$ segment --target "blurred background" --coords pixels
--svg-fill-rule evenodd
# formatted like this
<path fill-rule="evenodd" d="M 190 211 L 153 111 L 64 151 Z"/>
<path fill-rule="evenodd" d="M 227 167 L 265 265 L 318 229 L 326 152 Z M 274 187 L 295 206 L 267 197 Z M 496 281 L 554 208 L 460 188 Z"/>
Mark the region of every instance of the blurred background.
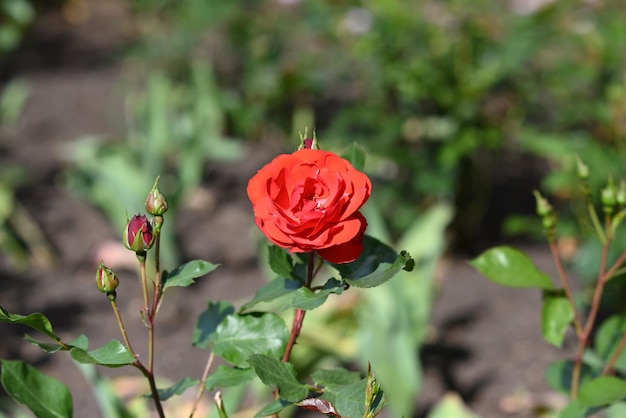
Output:
<path fill-rule="evenodd" d="M 410 252 L 418 261 L 418 272 L 355 302 L 343 301 L 316 316 L 317 325 L 336 330 L 330 341 L 318 343 L 315 355 L 363 369 L 369 358 L 396 397 L 394 416 L 426 416 L 443 393 L 455 392 L 482 417 L 535 416 L 558 405 L 543 382 L 542 366 L 557 354 L 540 340 L 538 294 L 497 289 L 470 271 L 462 260 L 502 241 L 524 244 L 543 267 L 551 268 L 534 215 L 533 188 L 552 196 L 562 215 L 561 232 L 570 238 L 562 250 L 571 256 L 580 248 L 575 206 L 563 203 L 575 192 L 574 157 L 579 154 L 592 169 L 592 186 L 602 185 L 610 173 L 618 179 L 626 151 L 626 10 L 620 0 L 419 0 L 229 0 L 0 0 L 0 303 L 11 312 L 45 311 L 67 335 L 96 328 L 99 315 L 108 315 L 106 301 L 93 291 L 92 274 L 100 258 L 115 268 L 133 271 L 132 261 L 116 241 L 127 215 L 140 211 L 146 194 L 158 174 L 173 211 L 165 233 L 166 266 L 197 257 L 223 265 L 194 295 L 174 294 L 162 336 L 165 343 L 191 339 L 177 330 L 192 325 L 208 299 L 249 297 L 264 279 L 259 269 L 259 235 L 255 234 L 245 190 L 246 180 L 277 153 L 290 152 L 298 145 L 298 132 L 315 130 L 322 148 L 342 153 L 355 142 L 367 152 L 366 169 L 376 189 L 366 209 L 371 233 Z M 23 347 L 22 331 L 3 326 L 0 356 L 27 358 L 59 378 L 70 365 Z M 184 355 L 167 352 L 163 374 L 174 380 L 195 368 Z M 77 395 L 77 416 L 96 416 L 94 400 Z M 337 325 L 347 305 L 355 332 L 346 337 Z M 129 314 L 135 314 L 141 302 L 137 294 L 126 301 Z M 100 341 L 116 338 L 113 323 Z M 0 410 L 11 416 L 10 402 L 1 401 Z M 301 370 L 315 365 L 302 354 Z M 81 387 L 80 373 L 67 384 Z"/>

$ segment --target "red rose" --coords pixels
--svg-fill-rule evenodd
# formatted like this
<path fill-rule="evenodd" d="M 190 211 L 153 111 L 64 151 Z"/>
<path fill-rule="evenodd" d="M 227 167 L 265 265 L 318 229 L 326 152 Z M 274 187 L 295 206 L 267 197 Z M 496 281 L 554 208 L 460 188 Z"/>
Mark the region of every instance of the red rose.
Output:
<path fill-rule="evenodd" d="M 362 238 L 368 223 L 358 210 L 370 196 L 371 182 L 365 174 L 356 170 L 349 162 L 330 152 L 310 149 L 301 149 L 292 154 L 280 155 L 260 170 L 248 183 L 247 192 L 253 206 L 256 224 L 270 241 L 293 252 L 308 252 L 315 251 L 325 260 L 335 263 L 345 263 L 353 261 L 359 256 L 362 250 Z"/>

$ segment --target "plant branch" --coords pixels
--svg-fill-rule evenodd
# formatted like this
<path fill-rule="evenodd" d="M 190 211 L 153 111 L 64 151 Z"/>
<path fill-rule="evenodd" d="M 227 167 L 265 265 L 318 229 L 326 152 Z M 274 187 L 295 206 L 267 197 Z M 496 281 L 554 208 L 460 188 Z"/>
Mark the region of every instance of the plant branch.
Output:
<path fill-rule="evenodd" d="M 211 352 L 206 365 L 200 382 L 200 386 L 196 397 L 193 404 L 192 409 L 188 418 L 192 418 L 195 413 L 204 392 L 206 379 L 208 378 L 209 372 L 212 366 L 215 356 L 213 352 Z"/>
<path fill-rule="evenodd" d="M 549 245 L 551 253 L 557 268 L 558 273 L 561 283 L 573 312 L 574 312 L 574 326 L 576 334 L 579 339 L 582 335 L 583 331 L 580 319 L 575 305 L 568 278 L 563 267 L 561 257 L 556 244 L 555 240 L 550 240 Z"/>

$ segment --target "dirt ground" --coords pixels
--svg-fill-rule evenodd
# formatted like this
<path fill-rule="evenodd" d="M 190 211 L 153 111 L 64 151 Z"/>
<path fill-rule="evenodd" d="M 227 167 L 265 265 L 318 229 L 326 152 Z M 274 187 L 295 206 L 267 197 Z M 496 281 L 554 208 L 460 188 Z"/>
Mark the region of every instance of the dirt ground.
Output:
<path fill-rule="evenodd" d="M 116 56 L 123 44 L 127 12 L 115 2 L 92 2 L 86 19 L 78 24 L 70 24 L 55 11 L 46 12 L 20 50 L 0 62 L 0 83 L 18 75 L 30 84 L 31 95 L 18 127 L 16 142 L 0 154 L 0 164 L 18 164 L 28 170 L 29 182 L 16 193 L 19 201 L 40 226 L 57 254 L 57 261 L 51 266 L 16 272 L 3 260 L 0 264 L 0 305 L 15 313 L 43 312 L 52 320 L 58 333 L 69 338 L 79 333 L 87 334 L 93 347 L 118 337 L 107 300 L 95 290 L 93 282 L 95 267 L 102 252 L 115 251 L 115 247 L 102 247 L 102 241 L 119 239 L 102 214 L 62 188 L 63 158 L 60 145 L 86 134 L 105 134 L 123 131 L 121 75 Z M 539 416 L 533 408 L 543 404 L 558 404 L 565 401 L 548 390 L 543 378 L 544 367 L 561 354 L 541 340 L 539 315 L 540 293 L 532 290 L 510 290 L 492 284 L 473 271 L 464 260 L 451 257 L 442 262 L 442 288 L 434 311 L 432 340 L 422 352 L 426 378 L 418 403 L 423 410 L 447 392 L 455 391 L 483 418 L 513 417 L 520 418 Z M 161 363 L 158 373 L 174 381 L 188 375 L 199 376 L 204 353 L 190 347 L 181 350 L 179 341 L 190 342 L 194 322 L 210 298 L 235 300 L 251 296 L 263 280 L 257 266 L 255 245 L 250 241 L 232 237 L 248 237 L 252 226 L 252 214 L 244 193 L 247 180 L 267 158 L 251 151 L 245 161 L 235 167 L 222 164 L 207 170 L 203 187 L 219 204 L 209 211 L 187 208 L 176 225 L 177 233 L 185 235 L 183 255 L 186 259 L 201 258 L 223 265 L 194 288 L 178 291 L 162 314 L 157 336 L 157 345 L 166 361 Z M 24 328 L 1 324 L 0 329 L 0 358 L 23 358 L 67 384 L 75 397 L 75 417 L 99 417 L 95 399 L 85 388 L 84 379 L 66 355 L 49 356 L 23 341 Z M 132 316 L 140 310 L 141 298 L 137 286 L 130 286 L 119 301 L 124 314 Z M 536 263 L 552 272 L 551 260 L 543 247 L 529 249 Z M 129 324 L 130 334 L 144 332 L 141 323 Z M 107 371 L 114 378 L 134 371 Z M 565 349 L 572 352 L 571 341 Z"/>

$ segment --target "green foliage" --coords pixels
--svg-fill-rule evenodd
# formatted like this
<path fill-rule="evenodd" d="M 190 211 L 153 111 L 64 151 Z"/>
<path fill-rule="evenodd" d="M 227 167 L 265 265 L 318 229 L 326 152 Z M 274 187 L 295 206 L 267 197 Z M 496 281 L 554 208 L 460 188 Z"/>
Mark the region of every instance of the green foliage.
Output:
<path fill-rule="evenodd" d="M 77 347 L 73 347 L 69 350 L 72 358 L 82 364 L 96 364 L 109 367 L 120 367 L 134 363 L 136 359 L 120 341 L 112 340 L 104 346 L 90 351 Z"/>
<path fill-rule="evenodd" d="M 0 5 L 0 54 L 4 54 L 11 51 L 17 47 L 21 41 L 26 30 L 34 20 L 35 14 L 34 4 L 32 0 L 4 0 Z"/>
<path fill-rule="evenodd" d="M 539 288 L 549 290 L 554 289 L 554 285 L 550 277 L 537 268 L 530 258 L 524 253 L 511 247 L 504 246 L 492 248 L 486 251 L 476 258 L 470 261 L 470 264 L 486 277 L 496 283 L 510 287 L 531 288 Z"/>
<path fill-rule="evenodd" d="M 248 367 L 248 358 L 254 354 L 267 354 L 277 358 L 282 356 L 289 336 L 289 332 L 282 318 L 272 313 L 252 314 L 241 315 L 233 314 L 226 316 L 216 329 L 212 347 L 212 351 L 237 367 Z"/>
<path fill-rule="evenodd" d="M 194 260 L 185 263 L 170 272 L 166 271 L 163 271 L 162 278 L 162 287 L 163 291 L 167 290 L 168 288 L 177 286 L 182 287 L 187 287 L 194 283 L 196 279 L 201 277 L 215 270 L 219 265 L 214 264 L 201 260 Z"/>
<path fill-rule="evenodd" d="M 574 312 L 567 298 L 562 292 L 544 291 L 543 296 L 543 304 L 541 314 L 542 333 L 543 337 L 547 342 L 561 348 L 567 330 L 571 324 L 574 318 Z"/>
<path fill-rule="evenodd" d="M 0 378 L 3 387 L 10 396 L 17 402 L 28 407 L 38 418 L 71 418 L 73 409 L 71 396 L 66 386 L 57 380 L 43 374 L 33 367 L 19 361 L 2 360 Z"/>
<path fill-rule="evenodd" d="M 198 384 L 199 382 L 198 380 L 186 377 L 181 380 L 175 384 L 168 388 L 164 389 L 159 389 L 158 394 L 159 398 L 164 401 L 175 395 L 180 395 L 184 393 L 188 389 Z"/>
<path fill-rule="evenodd" d="M 294 403 L 306 398 L 309 392 L 308 386 L 299 383 L 296 377 L 294 368 L 292 364 L 283 362 L 276 358 L 260 354 L 255 354 L 248 358 L 248 361 L 264 384 L 277 387 L 280 398 L 288 402 Z"/>
<path fill-rule="evenodd" d="M 206 389 L 210 391 L 218 387 L 225 388 L 242 385 L 257 376 L 253 368 L 238 368 L 222 365 L 217 368 L 207 379 L 205 382 Z"/>
<path fill-rule="evenodd" d="M 478 416 L 470 411 L 463 403 L 459 396 L 455 394 L 449 394 L 444 396 L 430 412 L 427 418 L 478 418 Z"/>
<path fill-rule="evenodd" d="M 613 376 L 601 376 L 597 378 L 586 382 L 582 386 L 578 398 L 581 405 L 589 407 L 600 406 L 611 404 L 626 398 L 626 380 L 621 379 Z"/>

